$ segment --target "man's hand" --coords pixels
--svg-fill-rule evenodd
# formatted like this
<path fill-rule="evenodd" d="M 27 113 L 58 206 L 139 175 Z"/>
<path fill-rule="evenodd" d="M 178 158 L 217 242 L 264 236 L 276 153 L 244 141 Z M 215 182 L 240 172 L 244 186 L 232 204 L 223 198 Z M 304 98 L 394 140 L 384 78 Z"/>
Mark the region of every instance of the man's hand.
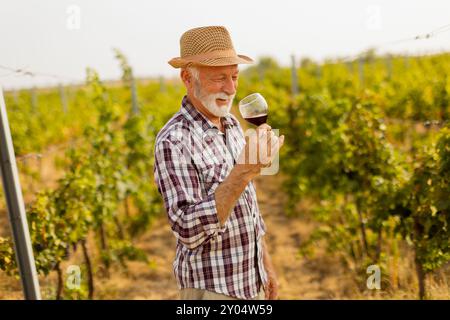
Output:
<path fill-rule="evenodd" d="M 265 296 L 266 300 L 274 300 L 278 299 L 278 287 L 279 285 L 276 274 L 273 270 L 266 270 L 268 277 L 268 282 L 265 289 Z"/>
<path fill-rule="evenodd" d="M 278 289 L 279 285 L 277 276 L 270 256 L 268 250 L 265 240 L 265 238 L 262 239 L 263 253 L 263 261 L 264 265 L 268 278 L 268 282 L 265 287 L 265 296 L 266 300 L 273 300 L 278 299 Z"/>
<path fill-rule="evenodd" d="M 260 174 L 262 168 L 270 166 L 277 153 L 284 143 L 284 135 L 277 137 L 272 130 L 270 126 L 266 124 L 263 124 L 258 127 L 254 133 L 246 136 L 246 144 L 237 161 L 237 166 L 241 166 L 243 170 L 248 172 L 253 177 L 254 177 Z"/>

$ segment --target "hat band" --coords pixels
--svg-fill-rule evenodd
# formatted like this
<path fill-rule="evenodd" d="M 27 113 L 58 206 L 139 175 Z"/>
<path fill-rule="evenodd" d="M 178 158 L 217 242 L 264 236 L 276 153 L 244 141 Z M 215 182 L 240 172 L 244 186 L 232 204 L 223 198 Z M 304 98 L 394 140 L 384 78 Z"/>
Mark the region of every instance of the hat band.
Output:
<path fill-rule="evenodd" d="M 196 55 L 186 56 L 180 58 L 187 61 L 198 62 L 205 59 L 209 59 L 221 57 L 229 57 L 236 56 L 236 53 L 234 49 L 230 49 L 226 50 L 218 50 L 204 53 Z"/>

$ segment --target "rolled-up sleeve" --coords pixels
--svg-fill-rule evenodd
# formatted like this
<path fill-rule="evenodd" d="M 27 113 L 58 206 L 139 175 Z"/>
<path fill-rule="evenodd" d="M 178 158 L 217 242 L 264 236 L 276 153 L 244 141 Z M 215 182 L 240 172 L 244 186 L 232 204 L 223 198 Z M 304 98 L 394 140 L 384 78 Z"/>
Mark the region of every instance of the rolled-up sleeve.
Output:
<path fill-rule="evenodd" d="M 202 186 L 198 173 L 194 165 L 190 160 L 189 156 L 181 152 L 182 148 L 172 141 L 168 140 L 157 141 L 155 148 L 155 162 L 154 171 L 155 181 L 162 196 L 172 230 L 177 238 L 189 249 L 194 249 L 218 234 L 226 231 L 227 224 L 221 225 L 218 219 L 217 211 L 214 192 L 205 195 Z"/>

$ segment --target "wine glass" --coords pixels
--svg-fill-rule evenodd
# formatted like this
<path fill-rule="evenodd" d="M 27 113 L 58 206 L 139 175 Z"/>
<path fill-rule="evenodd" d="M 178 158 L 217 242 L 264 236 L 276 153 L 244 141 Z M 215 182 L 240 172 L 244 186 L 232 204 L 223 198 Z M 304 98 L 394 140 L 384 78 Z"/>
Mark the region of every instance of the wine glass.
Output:
<path fill-rule="evenodd" d="M 245 120 L 254 125 L 258 126 L 264 123 L 266 123 L 268 115 L 268 105 L 266 101 L 263 96 L 259 93 L 253 93 L 242 99 L 239 103 L 239 109 L 242 116 Z"/>

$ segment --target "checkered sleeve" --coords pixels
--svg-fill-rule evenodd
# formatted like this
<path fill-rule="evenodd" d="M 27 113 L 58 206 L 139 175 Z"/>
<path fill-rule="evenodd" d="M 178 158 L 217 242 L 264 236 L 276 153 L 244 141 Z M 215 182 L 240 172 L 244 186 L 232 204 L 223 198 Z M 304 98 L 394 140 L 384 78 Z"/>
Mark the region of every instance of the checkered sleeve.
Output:
<path fill-rule="evenodd" d="M 259 215 L 260 232 L 261 236 L 264 236 L 266 234 L 267 230 L 265 222 L 262 216 L 263 215 Z"/>
<path fill-rule="evenodd" d="M 157 143 L 155 147 L 155 179 L 158 189 L 162 196 L 171 227 L 175 235 L 184 245 L 190 249 L 194 249 L 218 234 L 225 232 L 227 225 L 222 226 L 218 219 L 216 206 L 214 192 L 206 195 L 202 192 L 202 185 L 197 171 L 193 164 L 187 156 L 180 151 L 183 149 L 171 140 L 162 140 Z"/>

